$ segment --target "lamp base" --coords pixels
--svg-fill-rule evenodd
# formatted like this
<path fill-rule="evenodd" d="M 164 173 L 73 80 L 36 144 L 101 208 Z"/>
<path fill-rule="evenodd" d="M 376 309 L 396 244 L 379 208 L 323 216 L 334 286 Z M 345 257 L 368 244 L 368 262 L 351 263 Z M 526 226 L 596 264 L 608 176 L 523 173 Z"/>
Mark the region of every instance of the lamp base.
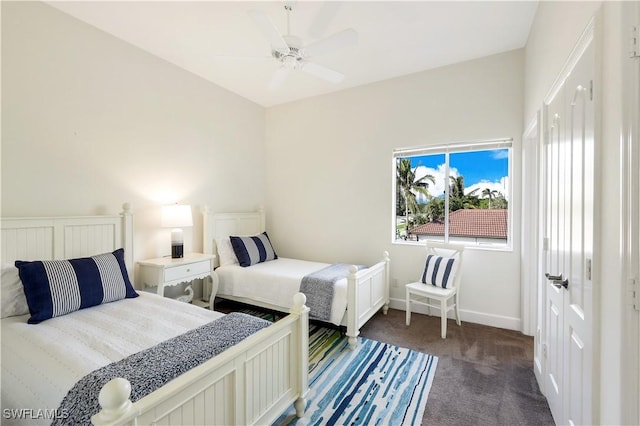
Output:
<path fill-rule="evenodd" d="M 171 257 L 175 259 L 184 257 L 184 247 L 183 243 L 172 243 L 171 248 Z"/>
<path fill-rule="evenodd" d="M 183 232 L 181 228 L 174 228 L 171 232 L 171 256 L 173 259 L 182 258 L 184 257 L 184 253 L 183 244 L 184 241 L 183 236 Z"/>

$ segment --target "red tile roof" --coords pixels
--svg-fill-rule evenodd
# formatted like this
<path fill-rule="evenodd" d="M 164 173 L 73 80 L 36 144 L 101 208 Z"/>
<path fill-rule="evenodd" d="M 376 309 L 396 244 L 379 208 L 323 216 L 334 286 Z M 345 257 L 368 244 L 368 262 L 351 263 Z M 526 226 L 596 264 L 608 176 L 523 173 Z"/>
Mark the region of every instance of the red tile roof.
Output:
<path fill-rule="evenodd" d="M 508 214 L 506 209 L 460 209 L 449 214 L 449 236 L 465 237 L 496 238 L 503 239 L 507 239 L 507 232 Z M 440 222 L 431 222 L 412 228 L 408 233 L 418 235 L 444 235 L 444 221 Z"/>

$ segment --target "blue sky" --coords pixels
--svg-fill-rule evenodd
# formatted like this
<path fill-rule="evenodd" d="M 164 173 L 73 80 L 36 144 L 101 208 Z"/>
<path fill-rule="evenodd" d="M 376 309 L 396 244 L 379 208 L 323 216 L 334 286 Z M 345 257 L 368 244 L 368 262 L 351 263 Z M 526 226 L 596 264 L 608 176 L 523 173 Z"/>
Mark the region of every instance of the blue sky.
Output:
<path fill-rule="evenodd" d="M 450 160 L 451 176 L 464 175 L 465 188 L 472 190 L 474 186 L 481 189 L 488 187 L 498 190 L 508 197 L 508 149 L 499 149 L 495 150 L 481 151 L 459 152 L 450 154 Z M 444 171 L 445 154 L 411 157 L 412 168 L 418 167 L 417 177 L 426 173 L 437 177 L 442 175 Z M 432 195 L 439 195 L 440 189 L 434 189 Z M 441 183 L 437 182 L 436 187 L 441 188 Z"/>

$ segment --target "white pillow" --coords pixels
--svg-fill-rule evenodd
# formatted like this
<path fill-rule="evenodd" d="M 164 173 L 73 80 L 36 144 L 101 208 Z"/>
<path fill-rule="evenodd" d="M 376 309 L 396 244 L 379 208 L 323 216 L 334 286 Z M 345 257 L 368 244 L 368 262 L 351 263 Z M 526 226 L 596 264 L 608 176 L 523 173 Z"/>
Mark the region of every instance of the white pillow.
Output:
<path fill-rule="evenodd" d="M 22 283 L 19 276 L 18 268 L 11 264 L 2 265 L 0 280 L 0 318 L 29 314 L 29 310 Z"/>
<path fill-rule="evenodd" d="M 238 260 L 234 251 L 229 237 L 215 239 L 218 253 L 219 266 L 224 266 L 236 264 L 239 264 Z"/>

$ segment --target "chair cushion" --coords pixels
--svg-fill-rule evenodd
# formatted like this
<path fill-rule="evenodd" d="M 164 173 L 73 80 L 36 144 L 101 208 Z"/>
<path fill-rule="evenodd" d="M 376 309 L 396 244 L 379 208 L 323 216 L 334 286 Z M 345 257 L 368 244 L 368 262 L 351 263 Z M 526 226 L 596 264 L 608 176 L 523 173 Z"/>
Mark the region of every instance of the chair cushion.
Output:
<path fill-rule="evenodd" d="M 406 289 L 410 294 L 414 294 L 420 296 L 440 299 L 443 298 L 447 299 L 457 293 L 456 287 L 446 288 L 439 287 L 431 285 L 425 285 L 425 283 L 419 282 L 414 282 L 405 285 Z"/>
<path fill-rule="evenodd" d="M 453 287 L 454 279 L 458 264 L 458 259 L 451 257 L 446 257 L 430 254 L 426 256 L 425 266 L 421 280 L 422 283 L 444 288 L 449 288 Z"/>

